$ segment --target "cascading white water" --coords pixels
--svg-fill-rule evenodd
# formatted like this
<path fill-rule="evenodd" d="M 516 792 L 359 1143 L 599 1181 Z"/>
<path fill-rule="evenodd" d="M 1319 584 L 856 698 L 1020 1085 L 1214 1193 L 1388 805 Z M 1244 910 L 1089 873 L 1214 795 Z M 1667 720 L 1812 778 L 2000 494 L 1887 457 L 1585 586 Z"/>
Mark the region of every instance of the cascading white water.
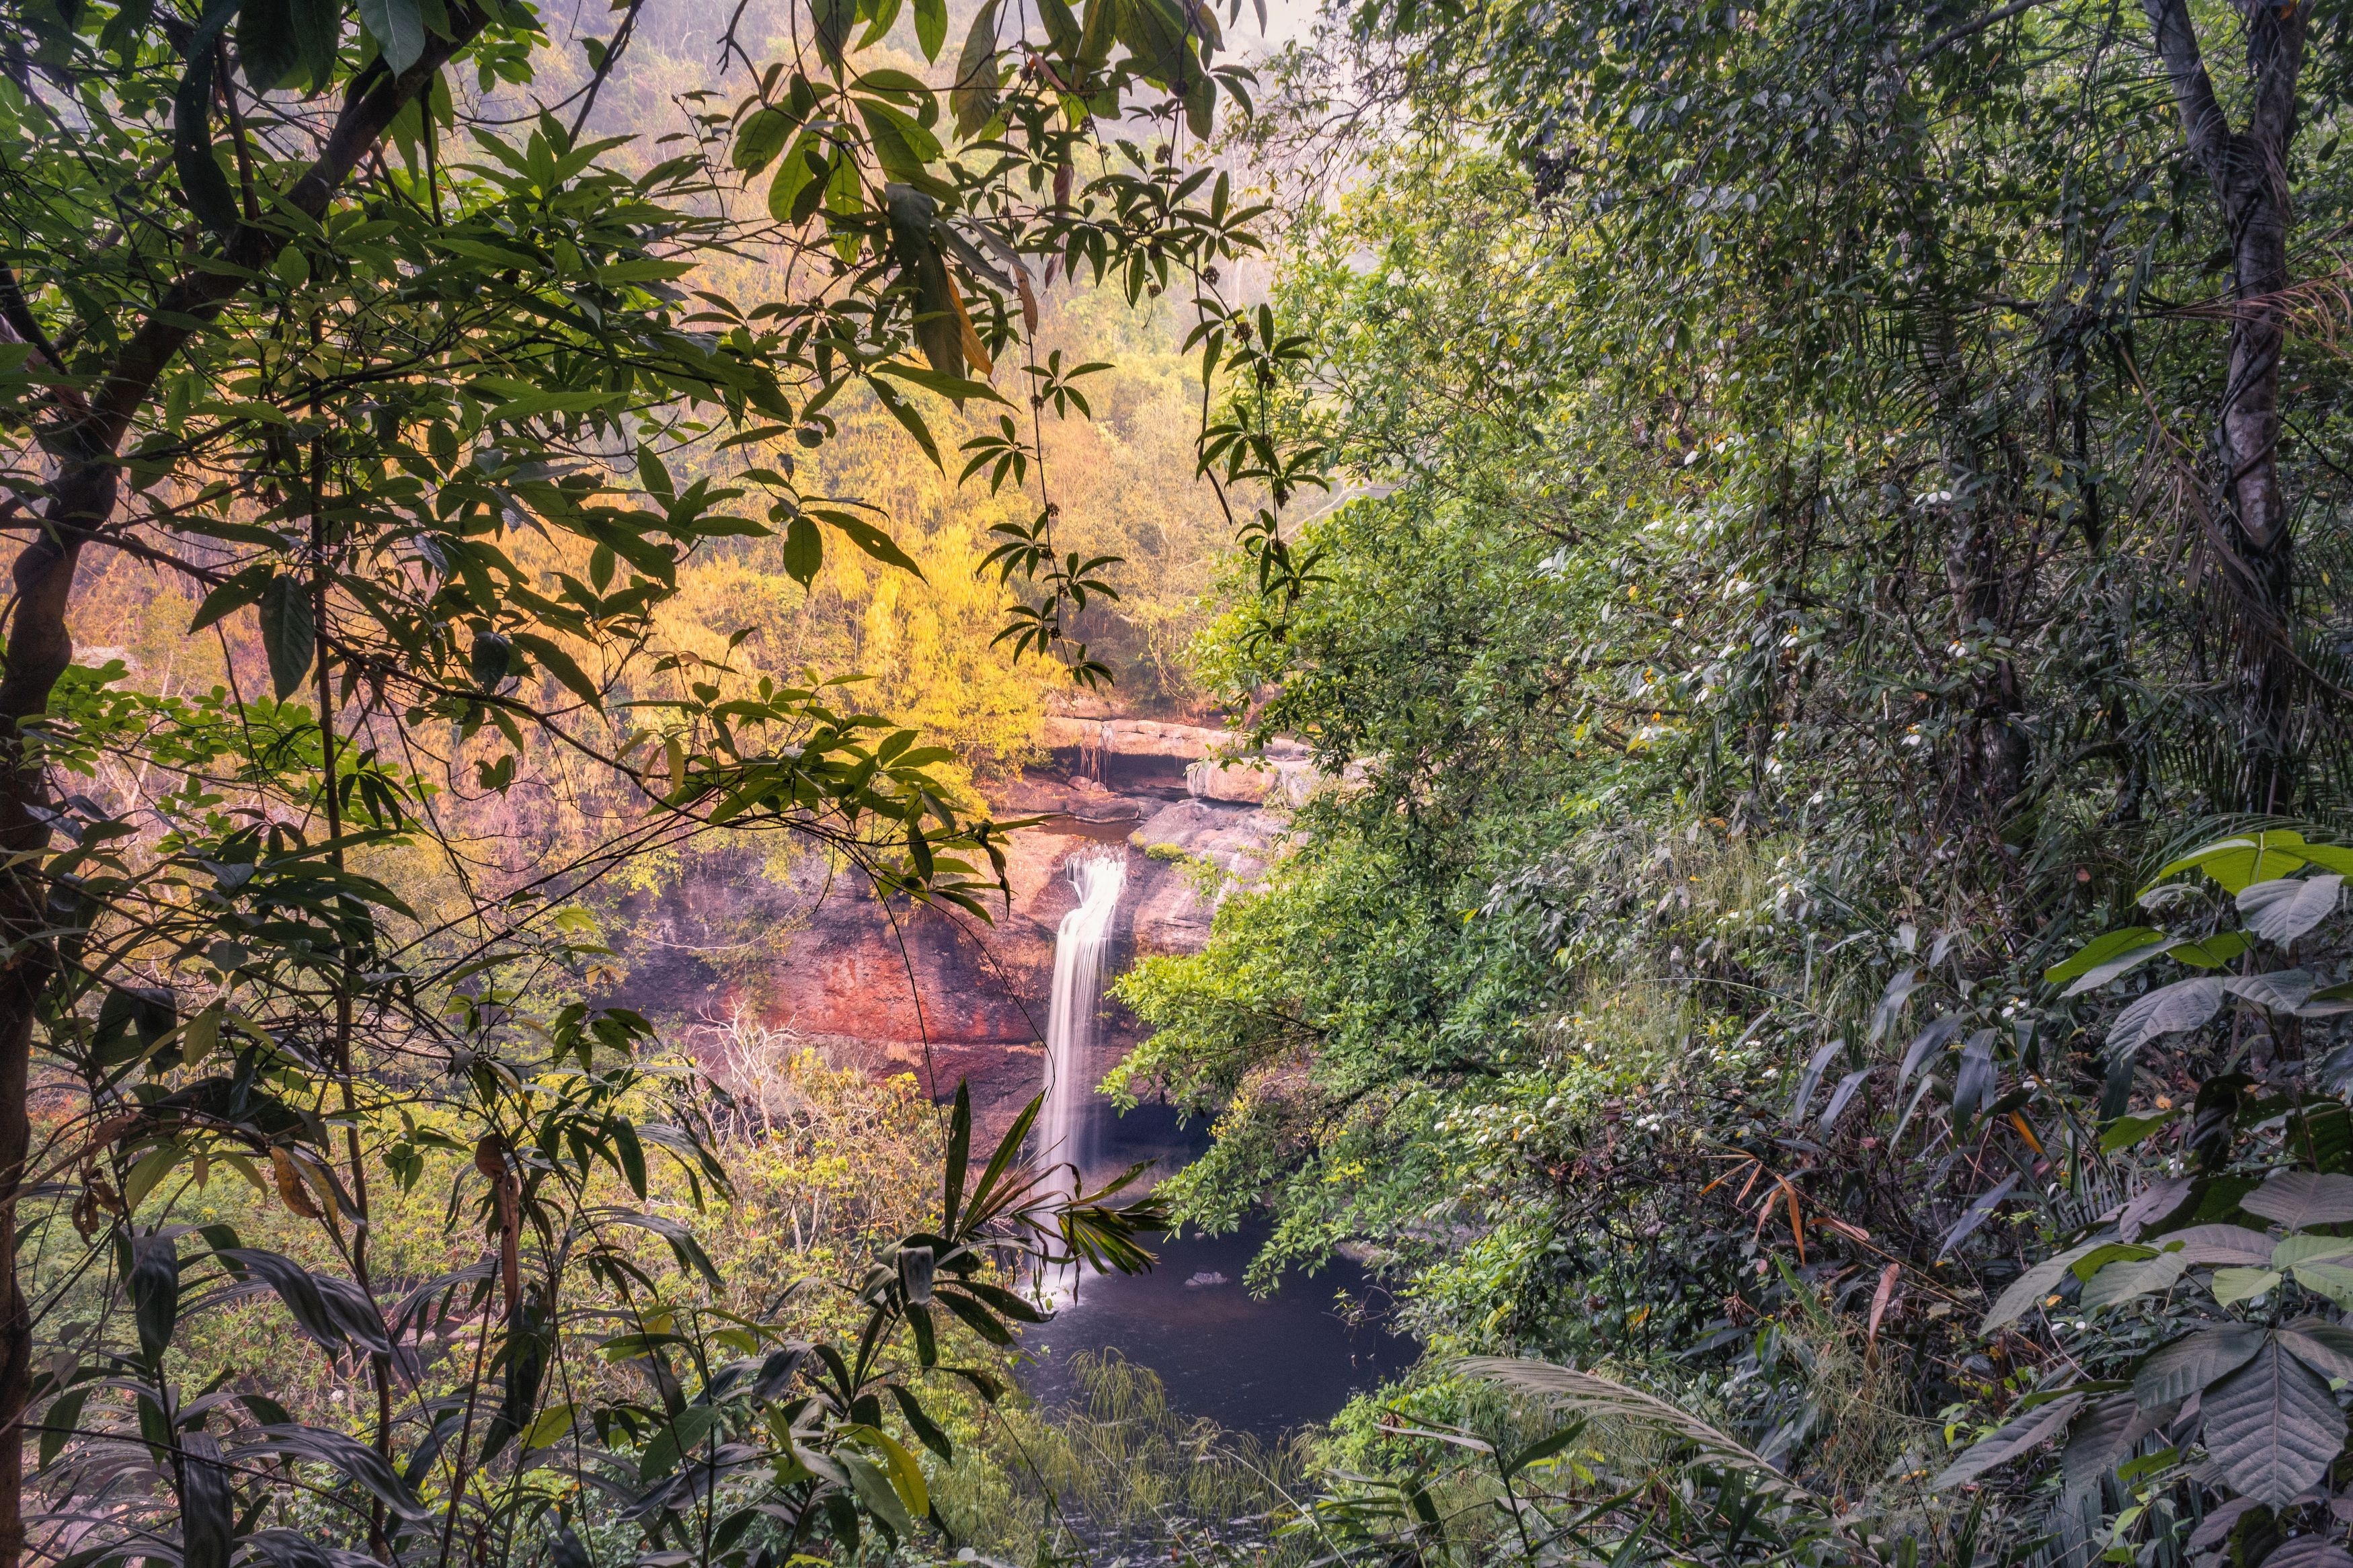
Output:
<path fill-rule="evenodd" d="M 1102 992 L 1104 961 L 1111 946 L 1113 919 L 1124 887 L 1126 868 L 1124 855 L 1115 852 L 1074 856 L 1064 868 L 1079 893 L 1080 904 L 1061 920 L 1058 931 L 1045 1054 L 1045 1097 L 1037 1133 L 1039 1164 L 1075 1166 L 1082 1181 L 1092 1157 L 1093 1092 L 1096 1076 L 1092 1049 Z"/>

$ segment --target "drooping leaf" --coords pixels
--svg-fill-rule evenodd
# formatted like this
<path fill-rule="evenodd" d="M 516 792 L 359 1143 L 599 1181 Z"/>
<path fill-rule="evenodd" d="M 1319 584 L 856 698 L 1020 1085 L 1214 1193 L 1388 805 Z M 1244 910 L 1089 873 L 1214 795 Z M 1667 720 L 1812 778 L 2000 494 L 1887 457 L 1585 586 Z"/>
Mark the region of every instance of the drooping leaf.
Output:
<path fill-rule="evenodd" d="M 1930 1057 L 1958 1034 L 1964 1021 L 1958 1014 L 1947 1014 L 1933 1021 L 1915 1037 L 1905 1052 L 1899 1068 L 1898 1087 L 1899 1092 Z"/>
<path fill-rule="evenodd" d="M 180 1436 L 179 1489 L 184 1568 L 228 1568 L 233 1544 L 235 1495 L 218 1441 L 206 1431 L 188 1431 Z"/>
<path fill-rule="evenodd" d="M 913 1538 L 913 1525 L 899 1495 L 881 1468 L 857 1454 L 845 1452 L 838 1456 L 839 1462 L 847 1469 L 858 1500 L 903 1542 Z"/>
<path fill-rule="evenodd" d="M 422 1520 L 431 1514 L 375 1449 L 337 1430 L 310 1426 L 272 1424 L 258 1428 L 259 1440 L 241 1447 L 238 1454 L 265 1453 L 329 1465 L 370 1492 L 403 1519 Z"/>
<path fill-rule="evenodd" d="M 2134 1394 L 2145 1410 L 2174 1405 L 2245 1364 L 2269 1340 L 2268 1331 L 2257 1326 L 2234 1322 L 2201 1328 L 2160 1347 L 2146 1357 L 2134 1375 Z"/>
<path fill-rule="evenodd" d="M 2071 995 L 2091 989 L 2151 956 L 2169 941 L 2166 933 L 2154 928 L 2135 925 L 2101 935 L 2063 962 L 2045 970 L 2043 979 L 2051 984 L 2078 980 L 2064 994 Z M 2084 984 L 2080 977 L 2096 973 L 2100 977 Z"/>
<path fill-rule="evenodd" d="M 426 29 L 418 0 L 357 0 L 360 21 L 376 41 L 386 66 L 396 74 L 405 71 L 422 56 L 426 42 Z"/>
<path fill-rule="evenodd" d="M 997 96 L 996 48 L 998 13 L 1003 0 L 987 0 L 976 15 L 957 62 L 949 100 L 955 133 L 959 139 L 969 139 L 986 124 L 996 113 Z"/>
<path fill-rule="evenodd" d="M 2268 1010 L 2293 1013 L 2303 1007 L 2317 984 L 2316 975 L 2302 968 L 2245 975 L 2222 976 L 2221 983 L 2228 993 L 2246 999 Z"/>
<path fill-rule="evenodd" d="M 2242 1209 L 2276 1222 L 2293 1230 L 2331 1224 L 2353 1222 L 2353 1176 L 2300 1171 L 2278 1171 L 2239 1200 Z"/>
<path fill-rule="evenodd" d="M 1464 1375 L 1544 1399 L 1556 1407 L 1588 1418 L 1620 1420 L 1655 1430 L 1690 1446 L 1713 1464 L 1726 1464 L 1778 1480 L 1781 1473 L 1744 1444 L 1701 1418 L 1648 1393 L 1590 1373 L 1535 1360 L 1496 1357 L 1465 1357 L 1453 1363 Z"/>
<path fill-rule="evenodd" d="M 2284 879 L 2253 883 L 2237 892 L 2236 902 L 2248 929 L 2263 939 L 2284 946 L 2306 935 L 2337 910 L 2345 878 L 2335 872 L 2301 879 Z"/>
<path fill-rule="evenodd" d="M 2173 983 L 2142 995 L 2120 1012 L 2111 1026 L 2106 1042 L 2110 1054 L 2122 1057 L 2134 1051 L 2147 1040 L 2203 1026 L 2217 1013 L 2226 994 L 2221 978 L 2199 977 Z"/>
<path fill-rule="evenodd" d="M 2348 1425 L 2325 1381 L 2266 1333 L 2254 1355 L 2228 1376 L 2207 1386 L 2202 1401 L 2204 1439 L 2211 1460 L 2233 1489 L 2281 1509 L 2318 1483 L 2345 1444 Z"/>
<path fill-rule="evenodd" d="M 309 586 L 295 577 L 282 574 L 272 577 L 259 600 L 260 629 L 276 696 L 282 702 L 301 689 L 315 656 L 316 630 Z"/>
<path fill-rule="evenodd" d="M 2020 1177 L 2014 1173 L 1975 1198 L 1956 1223 L 1946 1234 L 1940 1245 L 1938 1258 L 1947 1256 L 1990 1217 L 2019 1184 Z"/>
<path fill-rule="evenodd" d="M 128 1285 L 142 1353 L 151 1366 L 159 1364 L 177 1323 L 179 1309 L 179 1261 L 175 1241 L 167 1236 L 135 1237 L 131 1240 L 132 1264 Z"/>
<path fill-rule="evenodd" d="M 188 209 L 214 233 L 224 237 L 234 232 L 242 219 L 237 197 L 216 157 L 210 136 L 210 109 L 215 91 L 216 41 L 238 12 L 240 0 L 208 0 L 185 48 L 186 66 L 174 96 L 173 137 L 174 166 Z"/>
<path fill-rule="evenodd" d="M 1991 1101 L 1998 1081 L 1998 1069 L 1992 1054 L 1997 1032 L 1987 1028 L 1974 1034 L 1962 1048 L 1954 1080 L 1951 1116 L 1956 1130 L 1972 1126 L 1978 1114 Z"/>
<path fill-rule="evenodd" d="M 638 1479 L 642 1484 L 666 1475 L 701 1446 L 719 1423 L 721 1412 L 708 1405 L 689 1405 L 651 1439 L 640 1458 Z"/>
<path fill-rule="evenodd" d="M 291 0 L 242 0 L 236 27 L 239 66 L 248 86 L 257 93 L 277 89 L 305 65 L 304 52 L 295 29 Z"/>
<path fill-rule="evenodd" d="M 2093 1403 L 2073 1424 L 2060 1457 L 2063 1492 L 2078 1495 L 2096 1492 L 2105 1479 L 2156 1425 L 2129 1393 L 2119 1393 Z"/>
<path fill-rule="evenodd" d="M 945 40 L 948 19 L 944 0 L 913 0 L 913 10 L 918 45 L 926 61 L 936 60 Z"/>
<path fill-rule="evenodd" d="M 2179 1216 L 2192 1199 L 2196 1183 L 2192 1176 L 2158 1178 L 2108 1216 L 2117 1226 L 2120 1238 L 2129 1241 L 2137 1240 L 2147 1231 L 2161 1230 L 2166 1223 Z"/>
<path fill-rule="evenodd" d="M 2030 1451 L 2063 1430 L 2084 1402 L 2086 1395 L 2073 1393 L 2026 1412 L 1974 1445 L 1931 1483 L 1937 1490 L 1960 1486 Z"/>
<path fill-rule="evenodd" d="M 731 159 L 732 166 L 754 174 L 777 157 L 797 128 L 796 120 L 780 109 L 769 106 L 761 108 L 746 118 L 738 129 Z"/>

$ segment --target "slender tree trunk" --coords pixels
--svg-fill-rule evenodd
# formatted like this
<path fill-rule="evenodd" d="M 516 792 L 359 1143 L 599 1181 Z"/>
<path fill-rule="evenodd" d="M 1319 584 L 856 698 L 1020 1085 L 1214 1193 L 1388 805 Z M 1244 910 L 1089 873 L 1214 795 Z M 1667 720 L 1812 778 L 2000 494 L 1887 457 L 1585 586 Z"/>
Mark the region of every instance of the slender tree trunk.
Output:
<path fill-rule="evenodd" d="M 29 1160 L 29 1063 L 40 1006 L 56 975 L 46 880 L 37 858 L 50 842 L 43 768 L 25 746 L 25 725 L 45 712 L 53 687 L 72 659 L 68 608 L 81 545 L 113 521 L 120 482 L 114 455 L 161 377 L 197 327 L 218 313 L 242 289 L 240 279 L 266 269 L 283 244 L 276 233 L 243 226 L 224 247 L 230 268 L 191 270 L 166 289 L 153 313 L 130 331 L 88 404 L 59 402 L 66 416 L 47 443 L 58 464 L 43 515 L 47 529 L 21 551 L 12 569 L 16 597 L 8 620 L 0 678 L 0 850 L 14 858 L 0 880 L 0 1266 L 6 1273 L 0 1307 L 0 1568 L 21 1568 L 26 1546 L 23 1502 L 26 1422 L 35 1338 L 16 1246 L 19 1199 Z M 314 219 L 396 116 L 484 25 L 480 12 L 452 7 L 452 37 L 434 37 L 419 59 L 397 76 L 380 71 L 356 79 L 316 161 L 284 194 L 288 203 Z"/>
<path fill-rule="evenodd" d="M 2232 598 L 2236 649 L 2233 673 L 2246 764 L 2240 805 L 2257 811 L 2285 812 L 2294 805 L 2302 763 L 2293 723 L 2297 674 L 2291 510 L 2279 473 L 2280 388 L 2284 336 L 2281 292 L 2290 284 L 2286 247 L 2294 220 L 2285 170 L 2296 127 L 2296 92 L 2308 25 L 2309 3 L 2238 0 L 2253 92 L 2246 128 L 2232 130 L 2216 97 L 2185 0 L 2143 0 L 2182 122 L 2185 146 L 2206 173 L 2228 232 L 2234 293 L 2227 374 L 2217 427 L 2223 509 L 2221 571 Z"/>
<path fill-rule="evenodd" d="M 2003 626 L 2005 608 L 1994 496 L 1987 475 L 1968 368 L 1950 314 L 1933 302 L 1921 353 L 1936 408 L 1947 485 L 1949 489 L 1944 563 L 1956 639 L 1987 644 Z M 2031 737 L 2021 721 L 2024 695 L 2014 660 L 1998 654 L 1970 683 L 1968 721 L 1965 732 L 1965 784 L 1979 816 L 1993 819 L 2023 790 L 2031 758 Z"/>
<path fill-rule="evenodd" d="M 16 611 L 9 624 L 0 688 L 0 846 L 11 858 L 11 868 L 0 876 L 0 1269 L 5 1269 L 0 1301 L 0 1568 L 17 1568 L 26 1546 L 22 1483 L 34 1339 L 31 1314 L 19 1268 L 17 1208 L 31 1151 L 28 1095 L 33 1037 L 39 1005 L 57 972 L 46 886 L 37 858 L 49 844 L 44 768 L 25 744 L 23 725 L 45 711 L 50 689 L 70 662 L 73 648 L 65 616 L 79 552 L 79 532 L 111 515 L 117 492 L 116 468 L 109 462 L 79 456 L 64 459 L 45 515 L 54 531 L 26 545 L 15 564 Z"/>

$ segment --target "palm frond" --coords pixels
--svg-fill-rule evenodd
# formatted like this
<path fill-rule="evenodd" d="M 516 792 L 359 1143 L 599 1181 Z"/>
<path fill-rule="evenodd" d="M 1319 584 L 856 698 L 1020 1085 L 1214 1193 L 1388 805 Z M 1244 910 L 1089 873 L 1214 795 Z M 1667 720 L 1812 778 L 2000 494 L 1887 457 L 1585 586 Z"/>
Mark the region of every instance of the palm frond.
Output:
<path fill-rule="evenodd" d="M 1757 1454 L 1722 1429 L 1665 1400 L 1598 1374 L 1531 1359 L 1495 1357 L 1465 1357 L 1453 1363 L 1461 1374 L 1547 1400 L 1559 1409 L 1591 1419 L 1612 1419 L 1654 1428 L 1692 1445 L 1705 1461 L 1752 1470 L 1770 1479 L 1777 1489 L 1805 1496 L 1805 1490 Z"/>

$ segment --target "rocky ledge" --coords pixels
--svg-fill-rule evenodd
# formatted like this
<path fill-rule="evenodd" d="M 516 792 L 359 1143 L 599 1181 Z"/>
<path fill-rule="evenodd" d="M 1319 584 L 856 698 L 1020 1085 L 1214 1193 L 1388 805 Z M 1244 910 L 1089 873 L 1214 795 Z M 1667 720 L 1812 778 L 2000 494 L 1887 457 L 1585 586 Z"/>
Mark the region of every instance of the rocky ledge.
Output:
<path fill-rule="evenodd" d="M 684 885 L 641 897 L 633 917 L 655 936 L 634 958 L 620 999 L 659 1016 L 688 1025 L 744 1010 L 768 1026 L 877 1072 L 912 1070 L 938 1095 L 968 1079 L 985 1129 L 1003 1125 L 1039 1085 L 1057 925 L 1077 900 L 1065 869 L 1075 857 L 1115 852 L 1126 859 L 1128 881 L 1115 924 L 1118 969 L 1147 954 L 1196 952 L 1207 940 L 1217 901 L 1257 879 L 1282 847 L 1291 809 L 1317 783 L 1303 749 L 1282 743 L 1259 755 L 1240 757 L 1228 732 L 1197 726 L 1120 718 L 1059 718 L 1047 722 L 1053 762 L 990 790 L 999 816 L 1039 819 L 1014 835 L 1008 852 L 1009 902 L 987 924 L 936 910 L 878 904 L 866 886 L 809 859 L 783 879 L 770 874 Z M 729 965 L 703 956 L 720 923 L 771 932 L 758 963 Z M 1135 1037 L 1134 1021 L 1114 1002 L 1107 1007 L 1104 1045 L 1118 1048 Z"/>

